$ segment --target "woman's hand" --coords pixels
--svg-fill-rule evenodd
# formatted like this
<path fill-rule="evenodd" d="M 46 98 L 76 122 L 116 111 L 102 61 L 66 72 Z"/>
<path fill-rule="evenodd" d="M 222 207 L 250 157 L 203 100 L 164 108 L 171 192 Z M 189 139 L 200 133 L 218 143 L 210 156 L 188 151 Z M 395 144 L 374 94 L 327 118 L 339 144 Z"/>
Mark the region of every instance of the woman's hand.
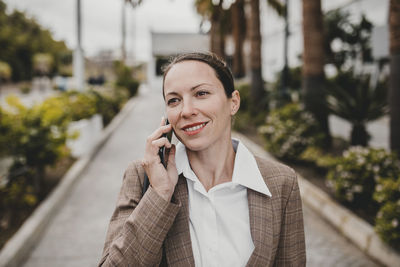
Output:
<path fill-rule="evenodd" d="M 165 121 L 163 117 L 159 128 L 156 130 L 147 138 L 146 143 L 144 159 L 142 160 L 142 164 L 148 176 L 152 188 L 162 197 L 167 201 L 171 200 L 174 190 L 178 180 L 178 175 L 175 162 L 175 146 L 170 143 L 166 137 L 162 137 L 162 134 L 170 132 L 172 129 L 172 125 L 165 125 Z M 169 151 L 167 162 L 167 170 L 163 165 L 158 154 L 159 150 L 164 145 Z"/>

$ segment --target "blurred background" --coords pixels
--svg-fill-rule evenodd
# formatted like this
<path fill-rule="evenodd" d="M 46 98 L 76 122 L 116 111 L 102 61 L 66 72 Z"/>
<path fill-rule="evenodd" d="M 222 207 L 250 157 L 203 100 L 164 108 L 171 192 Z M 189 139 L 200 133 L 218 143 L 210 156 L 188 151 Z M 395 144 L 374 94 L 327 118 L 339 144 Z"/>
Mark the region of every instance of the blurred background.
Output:
<path fill-rule="evenodd" d="M 139 99 L 147 92 L 161 92 L 162 67 L 173 56 L 183 52 L 212 51 L 227 61 L 235 77 L 235 84 L 241 95 L 241 108 L 234 120 L 234 129 L 262 147 L 275 158 L 291 166 L 319 190 L 366 222 L 395 260 L 400 250 L 400 167 L 398 157 L 400 149 L 400 3 L 396 0 L 118 0 L 75 0 L 61 1 L 39 0 L 0 0 L 0 249 L 8 241 L 35 209 L 50 193 L 74 163 L 98 145 L 102 132 L 130 100 Z M 378 264 L 390 265 L 378 257 L 367 253 Z"/>

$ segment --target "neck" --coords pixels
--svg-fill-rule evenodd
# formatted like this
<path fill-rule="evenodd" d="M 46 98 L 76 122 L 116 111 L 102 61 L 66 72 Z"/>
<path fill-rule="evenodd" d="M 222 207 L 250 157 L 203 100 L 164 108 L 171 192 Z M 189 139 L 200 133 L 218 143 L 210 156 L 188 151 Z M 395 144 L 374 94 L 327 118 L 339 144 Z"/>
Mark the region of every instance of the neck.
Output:
<path fill-rule="evenodd" d="M 230 182 L 232 178 L 235 156 L 235 152 L 233 148 L 231 139 L 229 134 L 229 138 L 224 138 L 211 146 L 205 150 L 199 151 L 191 151 L 187 149 L 187 153 L 190 164 L 192 169 L 206 190 L 207 191 L 213 187 L 221 183 Z"/>

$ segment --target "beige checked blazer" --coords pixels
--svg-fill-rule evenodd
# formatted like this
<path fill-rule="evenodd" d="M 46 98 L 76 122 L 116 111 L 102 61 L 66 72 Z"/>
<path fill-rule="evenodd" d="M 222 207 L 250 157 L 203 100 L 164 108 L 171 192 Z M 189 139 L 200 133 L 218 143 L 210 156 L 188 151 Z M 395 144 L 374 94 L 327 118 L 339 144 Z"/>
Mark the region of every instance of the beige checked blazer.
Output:
<path fill-rule="evenodd" d="M 188 193 L 186 179 L 182 174 L 179 178 L 172 201 L 168 203 L 163 199 L 150 187 L 142 197 L 142 188 L 144 177 L 144 171 L 139 162 L 135 161 L 129 166 L 125 173 L 122 188 L 118 198 L 117 205 L 110 221 L 102 257 L 99 266 L 195 266 L 190 239 L 188 205 Z M 304 230 L 301 201 L 296 176 L 293 170 L 284 165 L 256 157 L 258 166 L 271 193 L 272 198 L 255 191 L 248 189 L 248 200 L 250 219 L 251 233 L 255 248 L 246 266 L 305 266 L 306 260 Z"/>

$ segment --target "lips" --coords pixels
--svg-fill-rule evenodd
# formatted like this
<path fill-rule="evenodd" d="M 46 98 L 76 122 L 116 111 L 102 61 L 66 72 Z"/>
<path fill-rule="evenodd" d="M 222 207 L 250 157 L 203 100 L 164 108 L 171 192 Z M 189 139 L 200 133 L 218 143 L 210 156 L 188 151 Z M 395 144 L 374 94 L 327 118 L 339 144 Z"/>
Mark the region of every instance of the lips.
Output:
<path fill-rule="evenodd" d="M 204 128 L 207 123 L 208 122 L 198 122 L 200 123 L 196 123 L 184 126 L 182 129 L 185 133 L 189 135 L 193 135 L 198 133 Z"/>

